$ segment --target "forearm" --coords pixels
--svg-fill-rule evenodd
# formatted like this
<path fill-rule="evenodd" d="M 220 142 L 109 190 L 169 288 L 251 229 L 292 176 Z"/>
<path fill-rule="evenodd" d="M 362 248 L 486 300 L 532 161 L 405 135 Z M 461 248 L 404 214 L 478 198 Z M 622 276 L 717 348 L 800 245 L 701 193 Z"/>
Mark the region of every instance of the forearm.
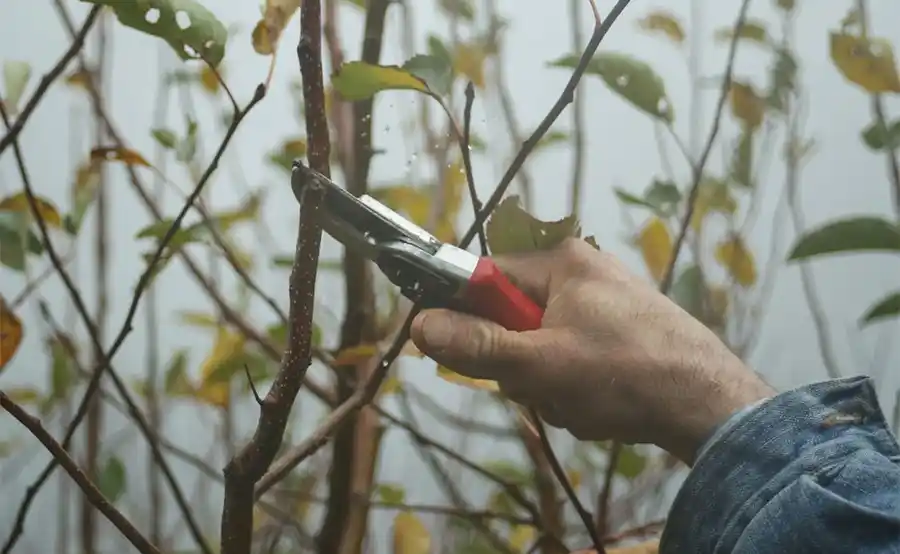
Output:
<path fill-rule="evenodd" d="M 661 553 L 807 553 L 851 552 L 862 554 L 900 551 L 900 451 L 895 439 L 888 430 L 870 379 L 859 377 L 814 384 L 777 395 L 727 423 L 701 451 L 674 504 L 661 544 Z"/>

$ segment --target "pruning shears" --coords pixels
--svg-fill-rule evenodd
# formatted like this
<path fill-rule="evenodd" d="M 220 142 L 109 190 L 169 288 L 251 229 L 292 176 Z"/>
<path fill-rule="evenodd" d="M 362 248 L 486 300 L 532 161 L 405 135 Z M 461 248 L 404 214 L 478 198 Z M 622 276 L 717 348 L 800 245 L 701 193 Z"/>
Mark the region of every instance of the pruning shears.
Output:
<path fill-rule="evenodd" d="M 323 230 L 347 248 L 373 261 L 391 282 L 398 286 L 405 297 L 426 307 L 443 307 L 465 312 L 493 321 L 509 330 L 524 331 L 540 328 L 544 310 L 509 281 L 490 258 L 478 256 L 453 245 L 445 243 L 368 195 L 356 197 L 326 177 L 296 160 L 292 166 L 291 187 L 297 201 L 302 202 L 304 188 L 312 182 L 324 188 Z"/>

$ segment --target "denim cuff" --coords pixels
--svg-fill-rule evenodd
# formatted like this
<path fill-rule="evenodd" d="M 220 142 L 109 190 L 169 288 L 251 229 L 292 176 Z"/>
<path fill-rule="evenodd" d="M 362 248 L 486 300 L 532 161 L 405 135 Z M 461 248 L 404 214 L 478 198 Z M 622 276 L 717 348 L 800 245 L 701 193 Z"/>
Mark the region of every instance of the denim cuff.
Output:
<path fill-rule="evenodd" d="M 750 520 L 780 491 L 803 475 L 818 472 L 860 448 L 873 448 L 892 458 L 900 454 L 897 444 L 887 427 L 870 378 L 862 376 L 827 381 L 804 386 L 775 396 L 736 414 L 706 442 L 674 502 L 660 545 L 660 553 L 683 553 L 730 552 Z"/>

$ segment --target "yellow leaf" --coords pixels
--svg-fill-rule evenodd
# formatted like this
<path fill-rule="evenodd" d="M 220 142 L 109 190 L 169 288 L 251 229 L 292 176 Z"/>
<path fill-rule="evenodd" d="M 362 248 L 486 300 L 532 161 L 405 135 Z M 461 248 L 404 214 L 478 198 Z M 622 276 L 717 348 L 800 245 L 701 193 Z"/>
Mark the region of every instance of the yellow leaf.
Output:
<path fill-rule="evenodd" d="M 729 273 L 736 282 L 742 286 L 747 287 L 751 286 L 756 282 L 757 276 L 753 254 L 746 246 L 740 236 L 734 236 L 718 245 L 715 251 L 715 257 L 718 262 L 729 271 Z"/>
<path fill-rule="evenodd" d="M 87 89 L 92 79 L 90 72 L 83 69 L 78 69 L 67 76 L 65 79 L 66 84 L 73 87 Z"/>
<path fill-rule="evenodd" d="M 743 23 L 736 34 L 737 38 L 746 40 L 763 45 L 769 44 L 769 36 L 763 22 L 759 21 L 749 20 Z M 733 26 L 716 30 L 714 34 L 714 39 L 720 43 L 729 43 L 735 38 L 735 29 Z"/>
<path fill-rule="evenodd" d="M 569 468 L 566 472 L 566 475 L 569 481 L 573 488 L 577 490 L 580 486 L 582 480 L 581 473 L 577 470 L 573 468 Z"/>
<path fill-rule="evenodd" d="M 239 333 L 234 332 L 224 327 L 218 327 L 217 336 L 212 350 L 203 363 L 201 369 L 201 383 L 196 396 L 212 405 L 224 408 L 229 405 L 231 384 L 230 380 L 216 378 L 216 373 L 243 352 L 245 340 L 244 336 Z"/>
<path fill-rule="evenodd" d="M 252 34 L 252 44 L 254 49 L 258 54 L 265 55 L 273 54 L 283 31 L 296 11 L 302 4 L 302 0 L 266 0 L 263 18 L 256 25 Z"/>
<path fill-rule="evenodd" d="M 405 511 L 398 514 L 395 518 L 393 524 L 393 545 L 392 550 L 393 554 L 431 554 L 431 538 L 428 530 L 415 514 Z"/>
<path fill-rule="evenodd" d="M 179 318 L 182 323 L 196 327 L 217 329 L 219 325 L 218 319 L 213 315 L 200 312 L 186 311 L 181 311 L 179 314 Z"/>
<path fill-rule="evenodd" d="M 883 39 L 871 39 L 866 40 L 860 37 L 833 31 L 830 35 L 830 54 L 834 63 L 847 80 L 858 85 L 870 93 L 900 92 L 900 78 L 898 74 L 893 49 L 890 43 Z"/>
<path fill-rule="evenodd" d="M 650 274 L 657 282 L 661 280 L 670 263 L 672 252 L 672 240 L 666 224 L 659 217 L 652 217 L 638 234 L 637 243 L 640 249 L 646 266 Z"/>
<path fill-rule="evenodd" d="M 221 84 L 219 78 L 216 73 L 217 72 L 222 75 L 224 67 L 221 65 L 214 71 L 209 64 L 203 64 L 202 68 L 200 71 L 199 77 L 200 83 L 203 89 L 212 94 L 218 93 Z"/>
<path fill-rule="evenodd" d="M 459 74 L 464 76 L 473 83 L 475 87 L 480 89 L 484 88 L 485 83 L 484 72 L 484 63 L 486 56 L 485 50 L 480 45 L 461 43 L 456 48 L 453 60 L 454 70 Z"/>
<path fill-rule="evenodd" d="M 535 542 L 535 528 L 530 525 L 517 525 L 512 528 L 508 541 L 510 545 L 515 551 L 526 552 L 530 546 Z"/>
<path fill-rule="evenodd" d="M 333 367 L 356 365 L 366 361 L 379 353 L 378 344 L 362 344 L 356 346 L 350 347 L 337 353 L 334 358 Z"/>
<path fill-rule="evenodd" d="M 370 195 L 395 211 L 404 215 L 417 225 L 423 228 L 427 226 L 431 213 L 432 195 L 428 194 L 427 190 L 405 185 L 398 185 L 371 190 Z"/>
<path fill-rule="evenodd" d="M 36 195 L 34 198 L 38 214 L 45 223 L 49 226 L 59 228 L 62 224 L 62 217 L 52 202 L 45 198 Z M 26 214 L 29 219 L 33 216 L 26 191 L 22 191 L 13 195 L 0 200 L 0 211 L 11 211 Z"/>
<path fill-rule="evenodd" d="M 719 179 L 705 179 L 700 185 L 694 205 L 694 212 L 691 221 L 691 226 L 694 231 L 699 231 L 706 217 L 710 213 L 720 213 L 728 215 L 733 215 L 737 209 L 737 203 L 727 185 Z"/>
<path fill-rule="evenodd" d="M 394 375 L 389 375 L 384 381 L 379 389 L 379 396 L 386 396 L 397 392 L 402 389 L 402 384 L 398 378 Z"/>
<path fill-rule="evenodd" d="M 729 97 L 732 112 L 735 117 L 745 123 L 749 128 L 754 129 L 760 126 L 763 120 L 765 112 L 765 99 L 761 98 L 750 84 L 736 81 L 734 81 L 731 86 Z"/>
<path fill-rule="evenodd" d="M 108 147 L 96 148 L 91 151 L 90 155 L 90 159 L 96 161 L 120 161 L 128 165 L 136 165 L 150 167 L 150 163 L 142 156 L 137 152 L 124 148 Z"/>
<path fill-rule="evenodd" d="M 425 357 L 424 353 L 419 350 L 411 340 L 408 340 L 404 345 L 400 353 L 401 356 L 405 356 L 421 358 Z"/>
<path fill-rule="evenodd" d="M 10 310 L 2 296 L 0 296 L 0 372 L 13 357 L 17 351 L 21 343 L 23 337 L 24 331 L 21 320 Z"/>
<path fill-rule="evenodd" d="M 20 405 L 33 404 L 37 403 L 42 397 L 41 392 L 32 387 L 25 386 L 21 387 L 12 387 L 3 390 L 9 398 Z"/>
<path fill-rule="evenodd" d="M 654 11 L 638 21 L 639 28 L 649 31 L 661 32 L 673 41 L 679 44 L 683 43 L 685 38 L 685 33 L 680 23 L 674 15 L 665 11 Z"/>
<path fill-rule="evenodd" d="M 470 378 L 457 373 L 450 369 L 440 365 L 437 366 L 437 376 L 448 382 L 479 390 L 485 390 L 493 392 L 499 391 L 499 387 L 495 381 Z"/>
<path fill-rule="evenodd" d="M 729 292 L 727 288 L 719 286 L 711 286 L 708 288 L 709 296 L 709 305 L 711 313 L 711 321 L 716 325 L 722 325 L 725 323 L 727 311 L 729 306 Z"/>

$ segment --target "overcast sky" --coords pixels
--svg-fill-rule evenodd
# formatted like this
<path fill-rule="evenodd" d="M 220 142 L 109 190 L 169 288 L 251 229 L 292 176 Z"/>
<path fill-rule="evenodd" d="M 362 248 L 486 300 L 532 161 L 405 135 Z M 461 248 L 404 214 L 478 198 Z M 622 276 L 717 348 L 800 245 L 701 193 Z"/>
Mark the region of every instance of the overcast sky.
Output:
<path fill-rule="evenodd" d="M 809 225 L 849 214 L 878 213 L 893 217 L 884 157 L 866 150 L 858 134 L 871 120 L 866 94 L 839 75 L 829 58 L 828 37 L 852 3 L 846 0 L 828 2 L 800 2 L 796 38 L 802 78 L 809 104 L 806 133 L 816 139 L 817 153 L 802 172 L 803 205 Z M 639 259 L 623 241 L 623 220 L 611 188 L 616 185 L 638 193 L 655 177 L 664 177 L 651 121 L 612 94 L 599 79 L 586 78 L 578 93 L 586 98 L 588 152 L 581 217 L 586 234 L 596 234 L 601 245 L 640 267 Z M 214 205 L 230 206 L 245 192 L 233 182 L 238 167 L 251 187 L 268 186 L 264 216 L 282 253 L 293 248 L 297 210 L 283 175 L 264 163 L 264 153 L 299 131 L 287 84 L 297 76 L 293 50 L 299 32 L 294 24 L 286 33 L 271 92 L 243 124 L 210 191 Z M 879 371 L 883 405 L 890 414 L 898 382 L 896 366 L 900 352 L 887 350 L 878 368 L 866 366 L 882 339 L 898 330 L 890 323 L 859 332 L 856 319 L 877 299 L 897 287 L 900 265 L 896 257 L 866 255 L 815 262 L 816 279 L 841 367 L 845 373 Z M 545 63 L 571 50 L 566 3 L 498 1 L 498 9 L 510 22 L 504 45 L 507 81 L 524 129 L 533 129 L 556 99 L 570 75 Z M 35 188 L 64 206 L 75 167 L 90 148 L 91 126 L 87 99 L 58 84 L 50 90 L 20 137 Z M 178 64 L 168 47 L 155 39 L 116 25 L 111 39 L 109 111 L 133 148 L 150 157 L 155 147 L 150 135 L 160 73 Z M 782 389 L 825 377 L 809 312 L 802 296 L 797 268 L 781 270 L 758 350 L 749 362 Z M 607 37 L 600 50 L 626 52 L 645 60 L 662 75 L 675 110 L 677 132 L 688 141 L 690 88 L 684 54 L 662 39 L 637 32 L 634 21 L 654 8 L 669 8 L 688 24 L 691 1 L 634 1 Z M 139 255 L 149 247 L 132 238 L 150 220 L 120 170 L 112 170 L 108 185 L 113 204 L 110 333 L 118 333 L 143 265 Z M 69 42 L 49 0 L 6 0 L 8 17 L 0 19 L 0 59 L 26 60 L 36 69 L 33 82 L 53 65 Z M 420 99 L 411 94 L 389 93 L 379 97 L 373 126 L 375 146 L 386 151 L 373 161 L 372 182 L 398 182 L 427 172 L 415 166 L 421 146 L 405 136 L 399 121 Z M 248 35 L 259 14 L 257 3 L 220 0 L 206 3 L 226 24 L 239 23 L 239 33 L 231 39 L 225 61 L 226 79 L 240 102 L 247 102 L 267 70 L 267 59 L 253 53 Z M 209 310 L 211 306 L 178 264 L 159 279 L 164 359 L 177 348 L 191 347 L 194 372 L 212 339 L 175 323 L 174 311 L 183 309 Z M 566 216 L 571 153 L 560 147 L 540 154 L 527 166 L 537 186 L 536 215 L 545 219 Z M 495 154 L 475 160 L 478 190 L 486 197 L 497 182 L 513 153 L 494 99 L 476 99 L 473 124 Z M 46 382 L 48 367 L 40 345 L 42 330 L 35 303 L 22 310 L 28 331 L 22 349 L 2 377 L 2 385 Z M 701 4 L 702 74 L 713 77 L 722 73 L 728 48 L 712 43 L 712 30 L 733 23 L 740 1 L 695 0 Z M 773 213 L 783 182 L 783 168 L 777 153 L 764 179 L 767 193 L 751 242 L 759 260 L 766 260 L 773 231 Z M 212 411 L 171 410 L 171 438 L 191 447 L 215 442 Z M 390 433 L 381 462 L 382 479 L 399 480 L 422 468 L 400 433 Z M 0 508 L 0 525 L 4 538 L 21 494 L 41 464 L 32 463 L 19 474 L 0 470 L 5 500 Z M 404 375 L 452 408 L 468 398 L 456 388 L 437 381 L 426 362 L 404 364 Z M 327 330 L 335 330 L 343 309 L 340 279 L 320 275 L 317 318 Z M 900 43 L 900 4 L 886 0 L 869 1 L 871 33 Z M 135 377 L 142 373 L 146 333 L 139 313 L 136 328 L 115 360 L 119 373 Z M 39 552 L 51 545 L 36 523 L 56 517 L 50 488 L 38 500 L 20 552 Z M 195 95 L 206 160 L 223 133 L 215 121 L 224 104 L 213 110 L 200 94 Z M 350 5 L 342 7 L 340 24 L 348 59 L 358 56 L 362 14 Z M 762 50 L 747 45 L 738 55 L 737 73 L 762 85 L 768 61 Z M 285 303 L 287 271 L 265 268 L 270 252 L 257 255 L 258 282 L 275 297 Z M 446 35 L 446 24 L 428 4 L 414 9 L 417 47 L 423 49 L 427 31 Z M 400 10 L 390 10 L 382 62 L 402 63 Z M 84 240 L 75 270 L 88 301 L 93 306 L 92 240 Z M 19 190 L 21 184 L 10 149 L 0 161 L 0 196 Z M 440 496 L 430 477 L 423 474 L 419 485 L 408 490 L 410 501 L 436 501 Z M 40 290 L 62 319 L 67 296 L 58 282 L 52 281 Z M 22 276 L 0 268 L 0 291 L 8 298 L 16 296 L 25 284 Z M 469 446 L 490 457 L 519 456 L 509 445 L 472 442 Z M 751 15 L 776 24 L 774 1 L 752 0 Z M 714 87 L 704 96 L 703 137 L 708 128 L 717 93 Z M 254 322 L 264 326 L 275 320 L 260 302 L 249 310 Z M 298 437 L 317 420 L 317 410 L 307 400 L 304 423 L 294 434 Z M 5 419 L 0 426 L 0 441 L 22 435 L 17 426 Z M 709 171 L 722 171 L 725 143 L 710 156 Z M 174 95 L 168 125 L 180 130 L 183 117 Z M 679 177 L 686 180 L 689 170 L 669 143 Z M 169 192 L 165 203 L 168 214 L 177 212 L 182 201 Z M 189 176 L 172 169 L 171 179 L 185 191 Z M 237 426 L 244 433 L 256 424 L 253 410 Z M 81 22 L 88 6 L 71 0 L 69 6 Z M 177 466 L 190 491 L 195 479 L 194 471 Z M 900 99 L 887 99 L 888 112 L 900 118 Z M 341 251 L 328 239 L 322 255 L 336 257 Z M 783 245 L 792 241 L 791 225 L 780 225 Z M 582 10 L 585 37 L 591 30 L 587 1 Z M 134 499 L 127 505 L 139 517 L 145 507 Z M 141 490 L 142 475 L 130 476 L 133 491 Z M 211 503 L 219 506 L 219 488 L 211 487 Z M 613 0 L 598 0 L 601 12 L 609 11 Z M 564 113 L 557 127 L 568 129 L 570 114 Z M 728 123 L 722 134 L 733 139 L 735 129 Z M 112 419 L 110 434 L 124 427 Z M 152 183 L 152 173 L 143 171 L 145 182 Z"/>

